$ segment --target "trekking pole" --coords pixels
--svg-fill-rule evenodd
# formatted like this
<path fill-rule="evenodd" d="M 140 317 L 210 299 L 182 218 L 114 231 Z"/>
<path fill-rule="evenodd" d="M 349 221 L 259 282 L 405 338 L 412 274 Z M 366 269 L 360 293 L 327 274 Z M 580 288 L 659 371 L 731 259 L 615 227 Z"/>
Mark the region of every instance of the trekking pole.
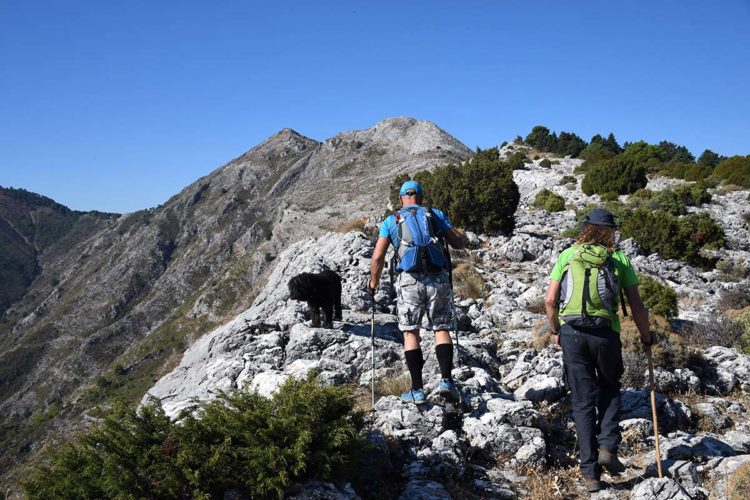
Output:
<path fill-rule="evenodd" d="M 375 398 L 375 349 L 374 335 L 375 327 L 375 306 L 374 289 L 372 294 L 371 292 L 372 304 L 371 327 L 371 412 L 374 412 Z"/>
<path fill-rule="evenodd" d="M 451 298 L 451 307 L 453 319 L 454 334 L 456 343 L 456 347 L 458 367 L 462 369 L 461 357 L 458 333 L 457 317 L 456 313 L 455 304 L 452 274 L 452 262 L 449 247 L 446 240 L 443 240 L 443 243 L 448 263 L 450 292 Z"/>
<path fill-rule="evenodd" d="M 647 353 L 650 389 L 650 396 L 654 429 L 656 452 L 657 467 L 659 479 L 663 478 L 660 452 L 659 435 L 655 393 L 653 364 L 651 347 L 650 344 L 647 348 Z"/>

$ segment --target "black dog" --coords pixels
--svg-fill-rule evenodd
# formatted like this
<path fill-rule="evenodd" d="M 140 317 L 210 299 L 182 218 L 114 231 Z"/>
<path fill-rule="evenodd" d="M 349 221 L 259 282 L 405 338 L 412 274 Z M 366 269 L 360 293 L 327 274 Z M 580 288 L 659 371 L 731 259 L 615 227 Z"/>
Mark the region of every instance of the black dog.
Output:
<path fill-rule="evenodd" d="M 323 328 L 333 328 L 333 320 L 342 320 L 341 301 L 341 277 L 333 271 L 327 270 L 320 273 L 302 273 L 292 278 L 288 284 L 291 299 L 307 302 L 312 315 L 312 327 L 321 327 L 320 311 L 323 310 Z"/>

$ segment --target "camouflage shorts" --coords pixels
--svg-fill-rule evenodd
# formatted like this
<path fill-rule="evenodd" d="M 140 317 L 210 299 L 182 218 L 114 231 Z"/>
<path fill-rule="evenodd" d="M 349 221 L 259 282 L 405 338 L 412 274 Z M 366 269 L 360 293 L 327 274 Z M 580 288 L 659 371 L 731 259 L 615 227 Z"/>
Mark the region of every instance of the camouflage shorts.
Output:
<path fill-rule="evenodd" d="M 397 312 L 400 331 L 411 331 L 421 327 L 423 317 L 426 315 L 427 321 L 434 331 L 443 330 L 451 330 L 453 318 L 452 314 L 451 293 L 449 282 L 448 273 L 445 271 L 437 274 L 411 273 L 404 272 L 398 275 L 396 282 L 397 300 Z"/>

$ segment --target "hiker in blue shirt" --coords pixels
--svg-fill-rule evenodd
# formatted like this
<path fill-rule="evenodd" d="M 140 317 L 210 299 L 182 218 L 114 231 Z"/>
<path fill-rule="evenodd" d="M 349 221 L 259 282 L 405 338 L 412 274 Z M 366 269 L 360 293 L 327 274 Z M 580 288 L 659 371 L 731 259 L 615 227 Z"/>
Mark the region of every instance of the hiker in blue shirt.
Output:
<path fill-rule="evenodd" d="M 399 193 L 402 209 L 388 217 L 381 226 L 371 262 L 371 278 L 367 287 L 373 295 L 379 283 L 384 266 L 387 249 L 392 243 L 398 259 L 396 285 L 399 328 L 404 334 L 404 347 L 406 364 L 411 376 L 411 389 L 400 396 L 403 401 L 421 404 L 426 402 L 422 376 L 424 360 L 420 344 L 420 327 L 425 314 L 436 336 L 436 356 L 441 370 L 440 395 L 449 401 L 458 402 L 459 395 L 451 376 L 453 361 L 453 348 L 449 330 L 453 323 L 452 296 L 448 273 L 448 261 L 443 252 L 442 237 L 454 248 L 460 249 L 465 248 L 463 238 L 453 227 L 446 215 L 439 209 L 422 207 L 423 189 L 419 182 L 407 181 L 402 185 Z"/>

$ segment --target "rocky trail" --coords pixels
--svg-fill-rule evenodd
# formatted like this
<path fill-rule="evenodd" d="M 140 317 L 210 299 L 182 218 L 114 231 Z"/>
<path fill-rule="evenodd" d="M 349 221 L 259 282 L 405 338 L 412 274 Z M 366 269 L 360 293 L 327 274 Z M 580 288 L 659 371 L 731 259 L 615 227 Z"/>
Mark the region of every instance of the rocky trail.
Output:
<path fill-rule="evenodd" d="M 554 346 L 545 345 L 539 323 L 544 317 L 540 306 L 554 257 L 571 242 L 557 235 L 576 222 L 573 209 L 557 213 L 530 210 L 528 204 L 539 189 L 553 184 L 550 179 L 573 173 L 577 160 L 565 160 L 548 170 L 533 165 L 515 173 L 523 197 L 513 236 L 470 236 L 473 248 L 454 259 L 479 276 L 482 298 L 463 297 L 459 283 L 457 301 L 461 363 L 453 372 L 462 399 L 459 405 L 446 404 L 433 392 L 422 407 L 401 402 L 398 396 L 408 378 L 403 360 L 402 341 L 394 313 L 394 292 L 385 277 L 375 298 L 375 355 L 376 403 L 371 414 L 369 440 L 377 446 L 367 472 L 374 478 L 389 477 L 400 486 L 399 498 L 565 498 L 589 496 L 578 480 L 575 433 L 564 383 L 561 352 Z M 197 341 L 185 354 L 179 366 L 155 385 L 148 393 L 159 398 L 170 415 L 175 415 L 195 398 L 209 400 L 220 390 L 246 387 L 271 396 L 288 377 L 303 377 L 314 368 L 328 384 L 359 384 L 368 410 L 371 377 L 370 298 L 365 289 L 373 243 L 364 233 L 329 233 L 294 243 L 279 255 L 269 281 L 249 309 Z M 623 383 L 621 398 L 622 457 L 628 471 L 620 477 L 602 476 L 611 487 L 590 498 L 677 499 L 724 498 L 733 472 L 750 461 L 750 357 L 723 346 L 692 350 L 699 363 L 672 369 L 657 366 L 658 407 L 664 479 L 656 479 L 654 440 L 648 389 Z M 747 280 L 722 281 L 718 270 L 705 272 L 680 262 L 642 255 L 633 240 L 620 243 L 639 272 L 659 278 L 678 291 L 681 321 L 709 321 L 716 313 L 721 295 L 747 285 Z M 331 329 L 309 328 L 304 304 L 288 300 L 287 280 L 300 272 L 319 272 L 328 267 L 343 276 L 344 317 Z M 714 202 L 701 208 L 717 216 L 732 243 L 723 251 L 748 265 L 747 227 L 735 221 L 748 210 L 745 191 L 714 195 Z M 299 486 L 295 498 L 360 498 L 349 485 L 310 484 Z M 427 391 L 437 388 L 439 373 L 431 334 L 423 334 L 422 347 L 426 357 L 424 374 Z M 554 185 L 572 206 L 579 208 L 597 201 L 576 189 Z"/>

